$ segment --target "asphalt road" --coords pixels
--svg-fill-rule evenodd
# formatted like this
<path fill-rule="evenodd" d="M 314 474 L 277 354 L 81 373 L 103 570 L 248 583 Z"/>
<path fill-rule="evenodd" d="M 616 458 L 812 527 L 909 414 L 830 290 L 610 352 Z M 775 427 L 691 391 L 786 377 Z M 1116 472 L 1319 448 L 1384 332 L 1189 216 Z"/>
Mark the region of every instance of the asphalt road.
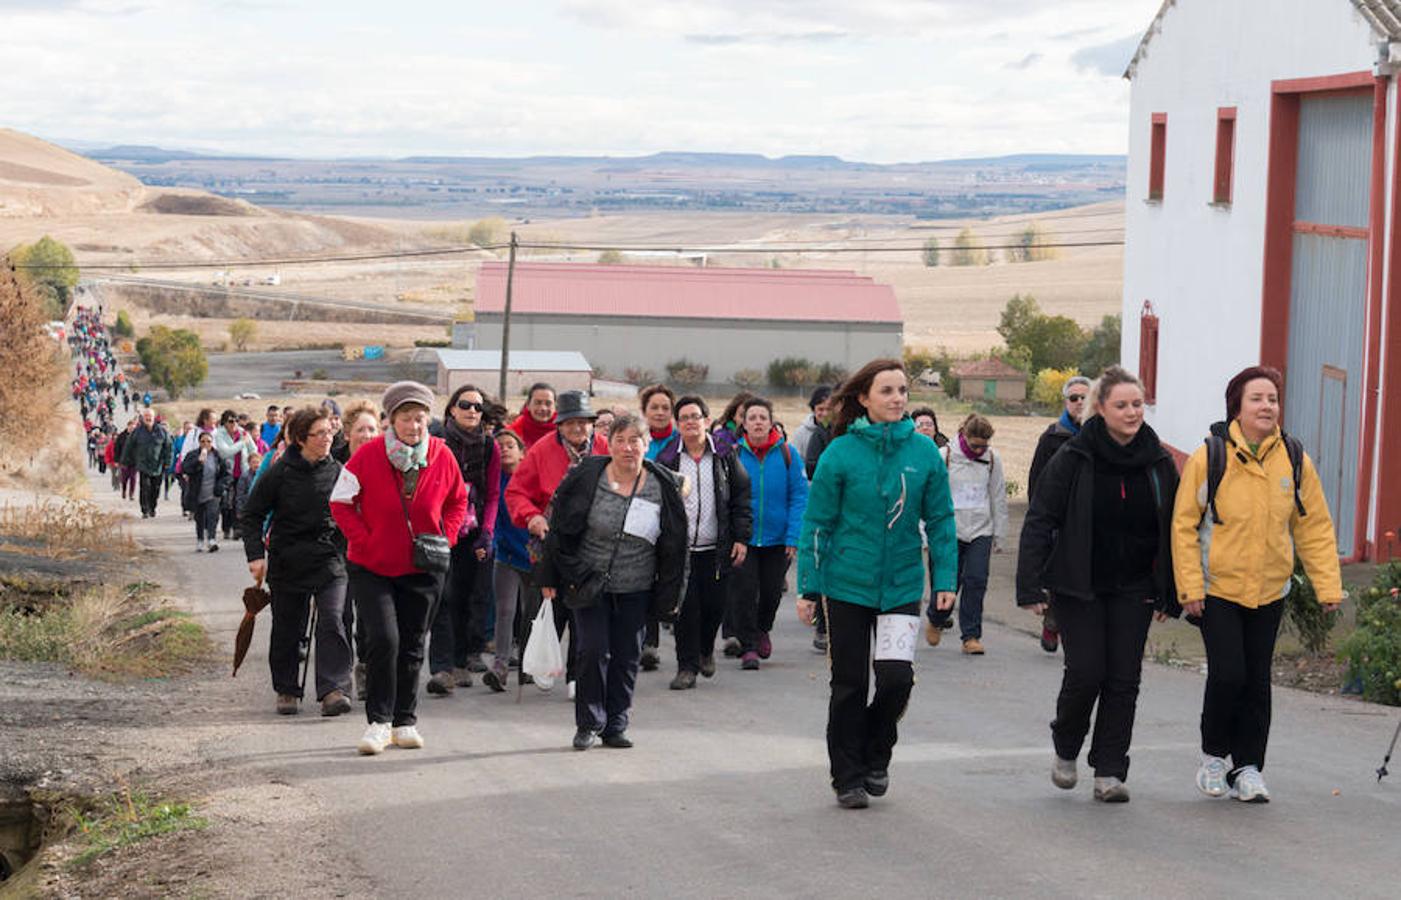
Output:
<path fill-rule="evenodd" d="M 359 705 L 351 716 L 321 720 L 313 703 L 296 719 L 276 718 L 266 672 L 267 614 L 260 620 L 251 658 L 195 739 L 213 770 L 244 768 L 314 796 L 316 813 L 303 826 L 335 840 L 356 892 L 412 896 L 777 896 L 1182 897 L 1396 897 L 1401 879 L 1401 772 L 1379 785 L 1375 774 L 1399 711 L 1278 688 L 1267 777 L 1276 801 L 1260 806 L 1200 797 L 1194 786 L 1202 679 L 1199 673 L 1147 664 L 1132 755 L 1131 804 L 1109 807 L 1092 801 L 1088 772 L 1072 793 L 1051 787 L 1049 723 L 1060 674 L 1060 657 L 1047 655 L 1022 631 L 990 624 L 984 658 L 963 658 L 954 643 L 919 651 L 917 680 L 893 763 L 891 792 L 866 811 L 840 811 L 828 786 L 824 743 L 825 667 L 786 599 L 776 632 L 774 657 L 757 673 L 740 672 L 734 660 L 690 693 L 666 689 L 674 666 L 641 675 L 631 730 L 636 749 L 572 752 L 572 708 L 563 695 L 527 687 L 523 702 L 477 685 L 446 699 L 423 697 L 419 717 L 427 748 L 362 759 L 352 749 L 365 725 Z M 195 554 L 193 528 L 170 502 L 155 520 L 131 522 L 137 538 L 165 556 L 152 568 L 204 618 L 220 646 L 231 648 L 246 572 L 239 547 L 226 543 L 217 556 Z M 999 558 L 992 590 L 1006 592 L 1010 560 Z M 94 481 L 96 495 L 111 503 L 111 490 Z"/>
<path fill-rule="evenodd" d="M 421 348 L 414 350 L 413 363 L 400 360 L 344 360 L 339 350 L 301 350 L 208 354 L 209 372 L 201 386 L 189 395 L 193 398 L 230 398 L 249 391 L 264 397 L 281 394 L 281 381 L 294 378 L 299 369 L 303 378 L 310 378 L 319 370 L 324 370 L 327 378 L 334 380 L 391 382 L 402 378 L 412 366 L 419 370 L 418 375 L 432 383 L 435 363 L 432 350 Z"/>

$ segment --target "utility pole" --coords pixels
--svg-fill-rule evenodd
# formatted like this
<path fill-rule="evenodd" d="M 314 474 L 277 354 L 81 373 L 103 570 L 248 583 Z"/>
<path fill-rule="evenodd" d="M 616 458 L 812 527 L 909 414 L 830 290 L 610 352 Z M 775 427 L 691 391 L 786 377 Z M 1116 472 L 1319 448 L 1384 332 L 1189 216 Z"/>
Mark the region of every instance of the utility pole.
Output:
<path fill-rule="evenodd" d="M 513 230 L 510 236 L 508 266 L 502 330 L 498 401 L 505 406 L 506 400 L 507 378 L 510 343 L 510 331 L 512 307 L 513 282 L 517 245 L 517 235 Z"/>

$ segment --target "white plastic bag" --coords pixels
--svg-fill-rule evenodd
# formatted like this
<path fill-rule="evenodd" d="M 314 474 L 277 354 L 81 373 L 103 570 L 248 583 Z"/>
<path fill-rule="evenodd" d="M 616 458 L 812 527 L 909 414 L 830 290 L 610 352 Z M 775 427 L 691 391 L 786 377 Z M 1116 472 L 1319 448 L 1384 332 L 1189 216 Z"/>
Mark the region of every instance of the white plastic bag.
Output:
<path fill-rule="evenodd" d="M 531 633 L 521 658 L 521 671 L 532 676 L 536 685 L 542 690 L 551 690 L 557 678 L 564 676 L 565 664 L 560 640 L 555 628 L 552 600 L 547 598 L 543 602 L 532 626 Z"/>

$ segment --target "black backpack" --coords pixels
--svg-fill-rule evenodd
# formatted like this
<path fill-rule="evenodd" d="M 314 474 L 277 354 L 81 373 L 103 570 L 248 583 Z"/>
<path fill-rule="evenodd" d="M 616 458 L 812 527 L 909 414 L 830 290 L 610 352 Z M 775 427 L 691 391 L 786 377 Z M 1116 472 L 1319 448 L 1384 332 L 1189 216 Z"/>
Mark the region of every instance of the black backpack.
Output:
<path fill-rule="evenodd" d="M 1199 520 L 1199 526 L 1210 512 L 1213 524 L 1220 525 L 1222 521 L 1217 511 L 1215 500 L 1220 483 L 1225 474 L 1227 459 L 1228 422 L 1219 421 L 1211 425 L 1209 434 L 1204 441 L 1207 452 L 1207 490 L 1206 507 Z M 1300 497 L 1300 482 L 1302 475 L 1304 452 L 1303 444 L 1295 437 L 1281 430 L 1281 438 L 1291 463 L 1295 507 L 1301 517 L 1307 514 Z"/>

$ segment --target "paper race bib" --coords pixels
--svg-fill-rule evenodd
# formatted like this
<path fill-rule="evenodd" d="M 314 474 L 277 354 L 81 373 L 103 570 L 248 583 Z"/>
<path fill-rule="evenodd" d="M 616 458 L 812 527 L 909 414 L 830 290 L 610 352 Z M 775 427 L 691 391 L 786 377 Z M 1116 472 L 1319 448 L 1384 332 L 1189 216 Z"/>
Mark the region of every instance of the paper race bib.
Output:
<path fill-rule="evenodd" d="M 654 545 L 659 537 L 661 526 L 660 520 L 661 508 L 659 504 L 653 501 L 635 497 L 629 506 L 624 525 L 624 532 Z"/>
<path fill-rule="evenodd" d="M 884 614 L 877 617 L 876 624 L 874 661 L 891 660 L 913 662 L 920 628 L 919 616 L 915 615 Z"/>
<path fill-rule="evenodd" d="M 961 482 L 953 487 L 953 505 L 955 509 L 987 509 L 989 504 L 987 482 Z"/>

